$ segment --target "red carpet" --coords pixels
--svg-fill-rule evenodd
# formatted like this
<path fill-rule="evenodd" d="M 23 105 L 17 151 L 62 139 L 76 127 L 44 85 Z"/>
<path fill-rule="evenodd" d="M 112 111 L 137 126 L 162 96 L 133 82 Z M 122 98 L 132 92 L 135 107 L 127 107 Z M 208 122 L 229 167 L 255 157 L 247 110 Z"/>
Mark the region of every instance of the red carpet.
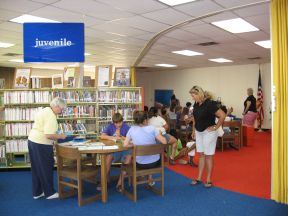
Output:
<path fill-rule="evenodd" d="M 214 161 L 213 184 L 218 187 L 240 193 L 262 198 L 270 199 L 271 175 L 271 132 L 255 132 L 254 141 L 254 145 L 242 147 L 239 151 L 229 148 L 224 149 L 224 152 L 217 150 Z M 193 179 L 197 177 L 197 169 L 188 165 L 177 165 L 173 166 L 167 166 L 172 170 L 187 177 Z"/>

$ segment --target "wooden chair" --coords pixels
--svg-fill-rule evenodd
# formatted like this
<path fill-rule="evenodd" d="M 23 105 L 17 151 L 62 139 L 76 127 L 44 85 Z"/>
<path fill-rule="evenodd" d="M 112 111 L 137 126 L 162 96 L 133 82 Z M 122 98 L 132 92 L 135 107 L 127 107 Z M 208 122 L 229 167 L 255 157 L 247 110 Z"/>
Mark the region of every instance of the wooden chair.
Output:
<path fill-rule="evenodd" d="M 88 197 L 90 198 L 83 199 L 82 194 L 83 189 L 83 185 L 82 181 L 85 181 L 96 184 L 96 177 L 97 173 L 96 160 L 95 156 L 91 156 L 94 158 L 89 158 L 89 160 L 82 158 L 77 148 L 69 147 L 65 147 L 60 145 L 56 145 L 57 166 L 58 178 L 58 184 L 59 198 L 61 199 L 69 197 L 74 195 L 78 192 L 78 205 L 81 206 L 88 203 L 101 199 L 100 194 L 95 195 Z M 65 186 L 69 188 L 69 190 L 64 190 Z M 95 187 L 95 194 L 96 192 L 96 185 Z"/>
<path fill-rule="evenodd" d="M 230 144 L 237 148 L 238 151 L 241 148 L 242 144 L 242 126 L 240 121 L 224 121 L 223 126 L 223 128 L 226 127 L 230 129 L 230 132 L 225 132 L 221 138 L 221 148 L 223 153 L 224 147 L 224 145 L 229 144 Z"/>
<path fill-rule="evenodd" d="M 124 176 L 122 176 L 122 193 L 135 202 L 137 201 L 137 185 L 142 184 L 146 184 L 148 189 L 162 196 L 164 196 L 164 149 L 165 145 L 161 144 L 154 144 L 152 145 L 145 145 L 139 146 L 135 145 L 133 151 L 133 159 L 132 164 L 127 165 L 123 165 L 121 170 L 126 172 L 128 174 Z M 160 166 L 156 168 L 144 169 L 140 169 L 136 167 L 136 156 L 153 155 L 155 154 L 160 154 L 161 160 L 161 164 Z M 129 178 L 130 179 L 132 177 L 133 190 L 132 193 L 126 190 L 125 187 L 125 181 L 124 183 L 125 178 Z M 160 189 L 159 189 L 154 186 L 147 185 L 152 182 L 160 182 Z M 149 175 L 153 175 L 155 174 L 161 174 L 159 175 L 161 176 L 156 178 L 152 176 L 152 180 L 148 178 Z"/>

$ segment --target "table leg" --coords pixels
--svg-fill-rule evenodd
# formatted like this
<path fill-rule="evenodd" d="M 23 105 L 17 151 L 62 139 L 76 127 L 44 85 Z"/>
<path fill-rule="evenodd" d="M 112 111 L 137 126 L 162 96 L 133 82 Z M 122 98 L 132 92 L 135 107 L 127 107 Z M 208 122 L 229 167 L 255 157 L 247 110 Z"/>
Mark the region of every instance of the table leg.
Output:
<path fill-rule="evenodd" d="M 107 188 L 107 175 L 106 158 L 106 154 L 101 154 L 101 185 L 102 201 L 104 203 L 106 203 L 108 199 Z"/>

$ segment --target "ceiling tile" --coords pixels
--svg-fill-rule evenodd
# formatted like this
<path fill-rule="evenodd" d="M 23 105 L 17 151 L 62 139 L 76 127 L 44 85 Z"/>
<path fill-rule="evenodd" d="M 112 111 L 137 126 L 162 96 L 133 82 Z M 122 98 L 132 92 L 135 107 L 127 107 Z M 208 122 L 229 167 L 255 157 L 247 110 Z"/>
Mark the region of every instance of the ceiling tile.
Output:
<path fill-rule="evenodd" d="M 111 7 L 118 8 L 122 10 L 137 14 L 140 14 L 149 12 L 166 8 L 169 6 L 160 3 L 154 0 L 137 1 L 133 0 L 97 0 L 97 2 L 101 2 L 106 4 L 110 6 Z"/>
<path fill-rule="evenodd" d="M 169 9 L 165 9 L 148 13 L 141 15 L 143 16 L 159 22 L 171 25 L 174 25 L 183 22 L 192 18 L 192 17 L 179 12 L 172 8 L 167 8 Z"/>
<path fill-rule="evenodd" d="M 108 21 L 119 19 L 132 16 L 133 14 L 129 12 L 122 11 L 119 9 L 114 8 L 108 5 L 90 0 L 73 1 L 69 0 L 61 0 L 61 1 L 54 4 L 52 4 L 56 7 L 63 9 L 67 9 L 67 8 L 71 11 L 73 11 L 84 15 L 88 15 L 102 19 Z"/>
<path fill-rule="evenodd" d="M 46 5 L 45 4 L 34 2 L 32 2 L 28 0 L 1 0 L 0 4 L 0 8 L 3 9 L 5 9 L 17 12 L 26 13 L 30 11 L 32 11 L 42 7 Z"/>
<path fill-rule="evenodd" d="M 197 1 L 186 4 L 185 4 L 178 6 L 173 7 L 179 11 L 185 12 L 186 14 L 191 16 L 196 17 L 207 14 L 213 12 L 223 9 L 223 7 L 222 7 L 210 0 L 204 0 L 200 1 Z"/>

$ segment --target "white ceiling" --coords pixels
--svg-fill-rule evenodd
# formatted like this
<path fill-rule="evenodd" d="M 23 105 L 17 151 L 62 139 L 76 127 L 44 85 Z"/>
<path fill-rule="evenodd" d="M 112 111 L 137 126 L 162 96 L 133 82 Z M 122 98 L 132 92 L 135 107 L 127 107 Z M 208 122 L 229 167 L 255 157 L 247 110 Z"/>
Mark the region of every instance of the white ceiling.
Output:
<path fill-rule="evenodd" d="M 62 68 L 72 63 L 29 64 L 8 62 L 8 59 L 23 58 L 22 25 L 8 21 L 25 13 L 62 22 L 85 22 L 85 52 L 91 53 L 91 56 L 86 56 L 85 64 L 94 65 L 112 65 L 117 67 L 133 65 L 143 49 L 152 37 L 158 33 L 172 26 L 193 18 L 233 7 L 259 2 L 259 0 L 201 0 L 172 7 L 166 5 L 156 0 L 0 0 L 0 42 L 17 44 L 9 48 L 0 48 L 0 66 L 18 67 L 22 66 Z M 209 61 L 210 58 L 227 58 L 234 61 L 226 65 L 270 62 L 270 50 L 258 46 L 252 42 L 270 39 L 269 9 L 270 3 L 262 1 L 263 3 L 241 9 L 228 11 L 196 21 L 175 29 L 161 36 L 153 45 L 143 57 L 137 66 L 149 70 L 155 69 L 155 63 L 177 64 L 179 68 L 188 68 L 216 66 L 220 64 Z M 247 33 L 235 34 L 230 33 L 211 25 L 211 22 L 234 18 L 243 18 L 261 31 Z M 188 57 L 171 53 L 172 51 L 186 49 L 204 53 L 203 56 Z M 206 42 L 216 42 L 220 44 L 209 46 L 201 46 L 197 44 Z M 7 53 L 21 54 L 16 57 L 3 56 Z M 249 58 L 261 58 L 254 61 Z"/>

